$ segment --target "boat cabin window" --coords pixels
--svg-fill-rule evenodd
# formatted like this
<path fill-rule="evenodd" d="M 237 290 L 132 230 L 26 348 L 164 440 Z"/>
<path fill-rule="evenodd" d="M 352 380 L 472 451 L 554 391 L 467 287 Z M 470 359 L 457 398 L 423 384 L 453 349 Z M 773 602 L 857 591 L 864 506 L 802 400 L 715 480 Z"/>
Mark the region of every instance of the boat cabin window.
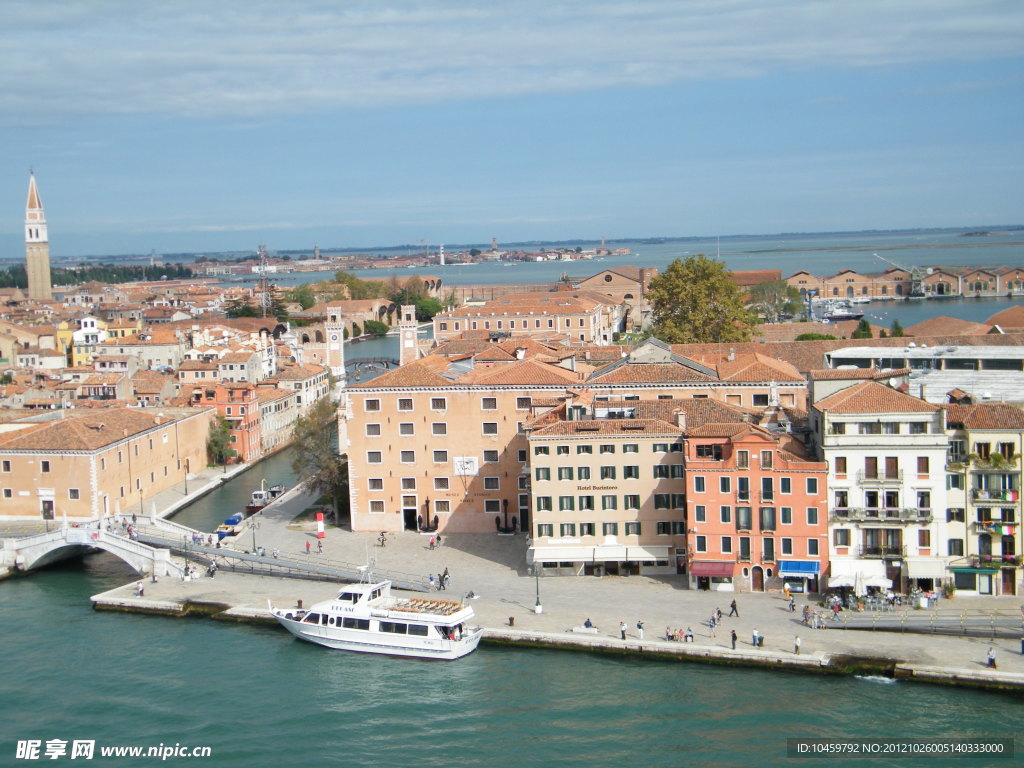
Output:
<path fill-rule="evenodd" d="M 322 615 L 318 613 L 310 613 L 303 619 L 304 623 L 317 624 L 321 624 Z"/>
<path fill-rule="evenodd" d="M 351 592 L 343 592 L 338 596 L 337 600 L 344 602 L 357 603 L 360 597 L 359 593 Z"/>
<path fill-rule="evenodd" d="M 378 589 L 373 590 L 370 595 L 370 599 L 372 600 L 381 597 L 382 591 L 379 587 Z"/>
<path fill-rule="evenodd" d="M 343 628 L 352 629 L 369 630 L 369 620 L 365 619 L 360 619 L 348 617 L 343 617 Z"/>
<path fill-rule="evenodd" d="M 426 637 L 428 634 L 428 626 L 424 625 L 420 625 L 410 624 L 408 627 L 408 634 L 411 635 Z"/>
<path fill-rule="evenodd" d="M 407 634 L 408 625 L 401 623 L 380 621 L 380 631 L 389 633 L 400 634 Z"/>

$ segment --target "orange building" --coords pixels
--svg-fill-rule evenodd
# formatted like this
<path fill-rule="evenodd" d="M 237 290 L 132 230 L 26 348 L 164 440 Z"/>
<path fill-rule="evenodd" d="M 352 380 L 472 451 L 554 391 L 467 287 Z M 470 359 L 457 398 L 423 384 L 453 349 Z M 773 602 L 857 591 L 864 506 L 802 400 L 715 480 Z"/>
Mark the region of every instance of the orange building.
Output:
<path fill-rule="evenodd" d="M 219 415 L 227 419 L 231 424 L 230 445 L 236 452 L 238 461 L 247 462 L 260 458 L 263 454 L 260 415 L 261 408 L 255 384 L 243 383 L 217 383 L 194 389 L 191 398 L 192 406 L 215 407 Z"/>
<path fill-rule="evenodd" d="M 691 588 L 725 591 L 762 591 L 790 584 L 794 591 L 819 591 L 819 577 L 828 570 L 826 463 L 808 460 L 800 443 L 790 435 L 779 435 L 758 426 L 739 421 L 730 423 L 709 423 L 687 431 L 684 450 L 686 469 L 687 521 L 687 569 Z"/>

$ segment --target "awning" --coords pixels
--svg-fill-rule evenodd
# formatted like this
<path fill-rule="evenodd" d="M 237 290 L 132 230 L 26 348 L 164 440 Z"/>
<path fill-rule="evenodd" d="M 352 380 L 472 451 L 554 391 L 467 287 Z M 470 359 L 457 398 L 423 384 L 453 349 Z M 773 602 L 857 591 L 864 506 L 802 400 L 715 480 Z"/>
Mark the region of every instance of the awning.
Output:
<path fill-rule="evenodd" d="M 780 577 L 791 576 L 810 578 L 816 577 L 820 571 L 820 563 L 816 561 L 790 560 L 780 560 L 778 563 L 778 569 L 777 573 Z"/>
<path fill-rule="evenodd" d="M 828 588 L 852 588 L 855 584 L 855 579 L 849 576 L 841 575 L 839 576 L 834 576 L 829 578 L 828 583 Z"/>
<path fill-rule="evenodd" d="M 666 560 L 670 559 L 669 546 L 648 546 L 644 547 L 636 546 L 628 546 L 625 560 L 630 561 L 649 561 Z"/>
<path fill-rule="evenodd" d="M 891 589 L 892 585 L 891 579 L 879 577 L 874 577 L 870 578 L 864 579 L 863 583 L 865 587 L 871 587 L 887 589 Z"/>
<path fill-rule="evenodd" d="M 940 560 L 936 558 L 922 558 L 916 559 L 906 558 L 906 562 L 908 578 L 916 579 L 920 578 L 929 579 L 942 579 L 945 575 L 945 570 L 944 563 Z"/>
<path fill-rule="evenodd" d="M 958 567 L 949 569 L 954 573 L 964 573 L 984 575 L 994 575 L 998 574 L 998 571 L 992 569 L 988 569 L 968 567 Z"/>
<path fill-rule="evenodd" d="M 731 562 L 699 561 L 694 561 L 689 566 L 689 574 L 700 577 L 730 577 L 734 575 L 735 563 Z"/>
<path fill-rule="evenodd" d="M 560 546 L 534 547 L 529 550 L 533 562 L 650 562 L 670 559 L 670 548 L 666 546 L 645 546 L 604 545 L 595 547 L 591 546 Z"/>
<path fill-rule="evenodd" d="M 864 579 L 869 579 L 874 577 L 885 578 L 885 563 L 881 560 L 837 559 L 830 559 L 830 573 L 833 578 L 840 576 L 847 576 L 854 580 L 858 575 Z"/>
<path fill-rule="evenodd" d="M 611 561 L 626 561 L 627 547 L 619 545 L 609 545 L 594 547 L 589 549 L 592 554 L 589 558 L 596 562 Z"/>
<path fill-rule="evenodd" d="M 533 562 L 576 561 L 589 560 L 593 547 L 575 546 L 551 546 L 549 547 L 533 547 L 531 550 Z"/>

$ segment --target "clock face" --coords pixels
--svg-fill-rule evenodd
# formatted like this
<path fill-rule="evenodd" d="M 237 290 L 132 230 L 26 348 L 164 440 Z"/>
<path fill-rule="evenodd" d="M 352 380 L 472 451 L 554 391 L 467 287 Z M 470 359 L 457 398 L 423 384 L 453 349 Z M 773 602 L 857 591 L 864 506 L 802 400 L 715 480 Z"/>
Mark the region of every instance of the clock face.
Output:
<path fill-rule="evenodd" d="M 338 336 L 335 334 L 331 336 L 331 340 L 336 342 L 337 340 L 338 342 Z"/>

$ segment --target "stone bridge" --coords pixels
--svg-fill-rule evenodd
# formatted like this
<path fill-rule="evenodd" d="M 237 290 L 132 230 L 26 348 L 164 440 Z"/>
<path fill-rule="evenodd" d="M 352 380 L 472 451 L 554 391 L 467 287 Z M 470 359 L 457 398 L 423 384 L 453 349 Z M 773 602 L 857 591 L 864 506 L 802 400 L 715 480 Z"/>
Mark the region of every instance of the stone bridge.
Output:
<path fill-rule="evenodd" d="M 150 546 L 146 544 L 106 530 L 94 523 L 90 525 L 78 527 L 63 525 L 52 531 L 3 540 L 3 549 L 0 555 L 0 575 L 15 570 L 24 572 L 37 569 L 90 549 L 99 549 L 110 553 L 126 562 L 139 574 L 163 576 L 181 576 L 182 567 L 172 559 L 169 550 Z"/>

